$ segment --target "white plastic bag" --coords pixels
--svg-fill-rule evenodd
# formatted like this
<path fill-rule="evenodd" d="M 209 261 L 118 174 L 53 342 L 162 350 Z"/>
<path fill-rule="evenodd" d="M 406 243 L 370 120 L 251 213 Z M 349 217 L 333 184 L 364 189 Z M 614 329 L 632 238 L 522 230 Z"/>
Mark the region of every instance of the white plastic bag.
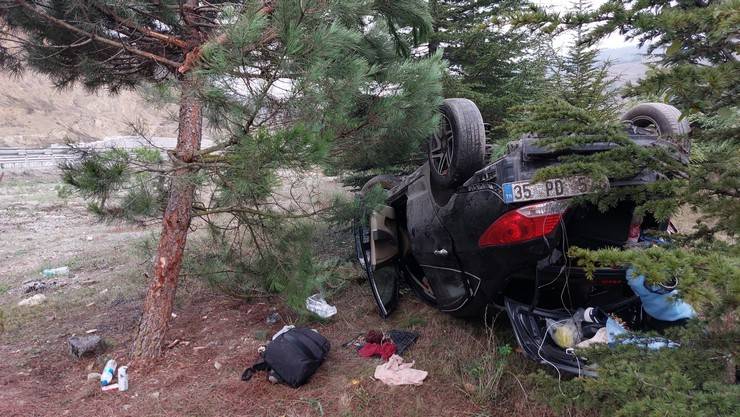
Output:
<path fill-rule="evenodd" d="M 318 293 L 311 296 L 306 299 L 306 308 L 310 311 L 322 318 L 329 318 L 337 313 L 337 309 L 335 306 L 329 305 L 320 293 Z"/>

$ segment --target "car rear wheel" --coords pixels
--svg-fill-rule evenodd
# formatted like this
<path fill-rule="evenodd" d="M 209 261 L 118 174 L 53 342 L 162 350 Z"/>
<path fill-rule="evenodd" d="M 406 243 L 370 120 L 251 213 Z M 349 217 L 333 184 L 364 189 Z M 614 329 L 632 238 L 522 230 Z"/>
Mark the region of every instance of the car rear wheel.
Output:
<path fill-rule="evenodd" d="M 690 131 L 689 122 L 685 119 L 681 120 L 681 113 L 677 108 L 667 104 L 661 103 L 642 103 L 632 108 L 623 115 L 621 121 L 628 121 L 634 126 L 647 129 L 654 130 L 658 136 L 671 137 L 675 137 L 688 134 Z"/>
<path fill-rule="evenodd" d="M 485 128 L 480 111 L 471 100 L 459 98 L 445 99 L 440 108 L 441 115 L 439 128 L 429 140 L 428 147 L 428 155 L 432 184 L 439 187 L 451 188 L 459 186 L 467 179 L 484 166 L 486 151 L 486 137 Z"/>
<path fill-rule="evenodd" d="M 385 174 L 376 176 L 367 181 L 363 186 L 360 191 L 360 195 L 364 196 L 373 188 L 378 184 L 383 190 L 388 191 L 400 183 L 401 179 L 397 176 L 393 175 Z"/>

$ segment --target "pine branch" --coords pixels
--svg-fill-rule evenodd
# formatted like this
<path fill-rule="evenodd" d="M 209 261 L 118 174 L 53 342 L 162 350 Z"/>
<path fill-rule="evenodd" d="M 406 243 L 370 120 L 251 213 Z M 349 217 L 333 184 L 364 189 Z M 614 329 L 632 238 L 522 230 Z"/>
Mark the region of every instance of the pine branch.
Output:
<path fill-rule="evenodd" d="M 110 8 L 96 4 L 96 8 L 101 12 L 107 15 L 120 24 L 130 29 L 143 34 L 151 38 L 179 48 L 186 49 L 188 45 L 186 41 L 175 36 L 165 34 L 137 25 L 130 20 L 122 18 Z"/>
<path fill-rule="evenodd" d="M 169 59 L 152 53 L 135 48 L 108 38 L 97 35 L 79 28 L 64 21 L 56 18 L 34 7 L 26 1 L 20 0 L 16 0 L 17 4 L 35 15 L 39 16 L 55 25 L 70 31 L 76 33 L 86 36 L 97 42 L 123 49 L 130 53 L 159 63 L 170 67 L 177 68 L 181 66 L 181 63 Z"/>

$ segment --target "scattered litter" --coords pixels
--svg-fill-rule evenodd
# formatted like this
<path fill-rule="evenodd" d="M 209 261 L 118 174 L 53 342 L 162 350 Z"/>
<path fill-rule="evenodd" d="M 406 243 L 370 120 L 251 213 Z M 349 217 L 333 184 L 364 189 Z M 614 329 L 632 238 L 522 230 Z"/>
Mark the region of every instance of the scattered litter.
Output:
<path fill-rule="evenodd" d="M 177 314 L 175 313 L 171 313 L 171 317 L 173 318 L 177 318 Z"/>
<path fill-rule="evenodd" d="M 582 338 L 581 333 L 572 317 L 568 319 L 558 321 L 550 319 L 546 320 L 547 327 L 549 335 L 558 346 L 564 349 L 571 348 L 580 342 Z"/>
<path fill-rule="evenodd" d="M 117 363 L 113 358 L 107 361 L 103 371 L 100 378 L 101 384 L 104 387 L 110 384 L 114 377 L 117 365 Z"/>
<path fill-rule="evenodd" d="M 18 303 L 18 306 L 35 306 L 44 303 L 46 300 L 46 296 L 42 294 L 37 294 L 29 298 L 22 300 Z"/>
<path fill-rule="evenodd" d="M 284 333 L 296 327 L 293 325 L 285 325 L 285 326 L 272 336 L 272 340 L 274 340 L 279 336 Z"/>
<path fill-rule="evenodd" d="M 88 235 L 87 237 L 86 235 L 86 240 L 88 241 L 92 241 L 93 239 L 93 237 Z"/>
<path fill-rule="evenodd" d="M 205 315 L 203 316 L 202 317 L 203 321 L 204 320 L 208 318 L 208 317 L 209 316 Z"/>
<path fill-rule="evenodd" d="M 680 299 L 679 294 L 676 288 L 678 284 L 678 279 L 672 286 L 658 285 L 651 285 L 647 283 L 644 275 L 636 275 L 633 269 L 631 268 L 627 270 L 626 277 L 631 288 L 640 298 L 643 308 L 647 314 L 656 319 L 670 322 L 688 319 L 696 317 L 696 313 L 692 306 Z"/>
<path fill-rule="evenodd" d="M 400 330 L 390 330 L 388 334 L 390 338 L 396 346 L 396 353 L 401 356 L 417 339 L 420 335 L 418 333 Z"/>
<path fill-rule="evenodd" d="M 108 391 L 115 390 L 119 388 L 119 384 L 117 383 L 116 383 L 100 387 L 102 391 Z"/>
<path fill-rule="evenodd" d="M 88 330 L 84 333 L 88 334 L 91 334 L 97 332 L 97 329 L 95 328 L 93 329 Z"/>
<path fill-rule="evenodd" d="M 220 370 L 222 366 L 223 365 L 219 362 L 217 361 L 214 361 L 214 367 L 216 370 Z"/>
<path fill-rule="evenodd" d="M 47 289 L 47 284 L 43 282 L 35 280 L 24 283 L 22 289 L 23 293 L 39 292 L 43 291 Z"/>
<path fill-rule="evenodd" d="M 281 319 L 281 315 L 277 312 L 275 311 L 266 317 L 265 322 L 266 324 L 271 325 L 278 323 Z"/>
<path fill-rule="evenodd" d="M 366 357 L 380 356 L 384 361 L 389 359 L 390 357 L 394 355 L 396 351 L 396 347 L 394 343 L 390 341 L 386 341 L 381 344 L 375 343 L 366 343 L 358 352 L 359 356 Z"/>
<path fill-rule="evenodd" d="M 91 302 L 91 303 L 86 304 L 86 308 L 87 306 L 88 308 L 93 306 L 94 304 L 95 306 L 95 302 Z"/>
<path fill-rule="evenodd" d="M 330 344 L 328 340 L 317 332 L 307 328 L 294 328 L 282 334 L 273 341 L 269 343 L 262 354 L 262 358 L 244 371 L 241 379 L 248 382 L 257 371 L 269 371 L 268 380 L 284 383 L 294 388 L 298 387 L 306 383 L 324 361 L 330 351 Z"/>
<path fill-rule="evenodd" d="M 71 355 L 79 359 L 80 358 L 87 355 L 94 355 L 103 350 L 104 346 L 101 337 L 97 335 L 91 335 L 89 336 L 73 336 L 68 339 L 69 350 Z"/>
<path fill-rule="evenodd" d="M 180 340 L 179 339 L 175 339 L 167 345 L 166 346 L 167 349 L 171 349 L 178 345 L 180 342 Z"/>
<path fill-rule="evenodd" d="M 397 355 L 392 355 L 387 362 L 377 366 L 374 375 L 375 378 L 388 385 L 422 385 L 423 381 L 427 376 L 428 372 L 412 368 L 415 362 L 403 363 L 403 358 Z"/>
<path fill-rule="evenodd" d="M 608 335 L 606 327 L 601 327 L 592 338 L 584 340 L 575 345 L 576 348 L 581 348 L 581 349 L 590 347 L 597 344 L 604 344 L 608 343 Z"/>
<path fill-rule="evenodd" d="M 369 330 L 366 335 L 365 338 L 365 342 L 367 343 L 371 343 L 378 344 L 382 343 L 384 336 L 382 332 L 375 330 Z"/>
<path fill-rule="evenodd" d="M 206 348 L 206 346 L 197 346 L 193 348 L 194 351 L 198 351 Z"/>
<path fill-rule="evenodd" d="M 101 290 L 99 294 L 102 295 L 108 292 L 108 291 L 107 287 L 106 289 Z"/>
<path fill-rule="evenodd" d="M 65 275 L 69 274 L 70 269 L 66 266 L 55 268 L 49 269 L 45 269 L 40 273 L 45 277 L 49 277 L 56 276 Z"/>
<path fill-rule="evenodd" d="M 129 366 L 123 366 L 118 369 L 117 375 L 118 379 L 118 387 L 119 391 L 127 391 L 128 389 L 128 383 L 129 383 L 127 370 Z"/>
<path fill-rule="evenodd" d="M 343 348 L 347 348 L 351 346 L 357 350 L 359 350 L 364 344 L 365 337 L 364 337 L 362 333 L 358 333 L 357 335 L 348 341 L 343 344 L 342 345 Z"/>
<path fill-rule="evenodd" d="M 92 372 L 87 374 L 87 381 L 99 381 L 101 376 L 101 374 L 100 373 Z"/>
<path fill-rule="evenodd" d="M 322 318 L 329 318 L 337 313 L 337 309 L 335 306 L 329 305 L 320 293 L 318 293 L 311 296 L 306 299 L 306 308 L 310 311 Z"/>
<path fill-rule="evenodd" d="M 617 344 L 632 345 L 653 350 L 657 350 L 665 348 L 675 348 L 680 346 L 679 344 L 665 338 L 660 337 L 638 336 L 630 336 L 630 333 L 618 322 L 610 317 L 606 324 L 609 345 L 613 346 Z"/>

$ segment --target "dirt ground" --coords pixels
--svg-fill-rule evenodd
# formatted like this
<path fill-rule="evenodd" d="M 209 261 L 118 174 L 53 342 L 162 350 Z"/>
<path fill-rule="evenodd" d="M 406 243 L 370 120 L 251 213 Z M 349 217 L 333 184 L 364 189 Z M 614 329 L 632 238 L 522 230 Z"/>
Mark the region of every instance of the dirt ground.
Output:
<path fill-rule="evenodd" d="M 327 323 L 308 323 L 328 338 L 333 347 L 327 360 L 307 385 L 297 389 L 269 383 L 263 373 L 248 382 L 239 380 L 244 369 L 257 359 L 257 348 L 285 324 L 296 322 L 297 316 L 276 299 L 264 298 L 248 302 L 213 293 L 191 277 L 181 285 L 167 342 L 179 341 L 166 351 L 162 360 L 130 367 L 130 390 L 102 392 L 97 381 L 87 381 L 87 373 L 100 371 L 109 357 L 125 365 L 138 320 L 145 286 L 146 253 L 140 248 L 156 229 L 99 222 L 87 212 L 80 198 L 60 199 L 55 192 L 59 180 L 54 172 L 6 174 L 0 185 L 0 307 L 3 332 L 0 337 L 0 416 L 8 416 L 307 416 L 550 416 L 554 413 L 535 402 L 527 381 L 517 377 L 537 368 L 515 352 L 489 361 L 500 346 L 516 347 L 504 325 L 491 337 L 482 324 L 459 321 L 430 308 L 406 293 L 398 310 L 390 320 L 381 320 L 365 286 L 356 276 L 348 276 L 347 289 L 329 301 L 338 307 L 339 313 Z M 370 329 L 408 329 L 421 333 L 418 342 L 403 356 L 430 374 L 422 387 L 389 387 L 371 377 L 380 360 L 360 358 L 352 348 L 341 347 L 344 342 Z M 69 265 L 70 276 L 57 278 L 58 286 L 43 291 L 48 301 L 36 307 L 20 307 L 16 303 L 32 294 L 23 294 L 23 281 L 40 278 L 41 269 Z M 105 340 L 109 348 L 96 358 L 74 360 L 67 352 L 67 338 L 93 330 Z M 505 364 L 501 379 L 492 380 L 484 371 L 492 364 Z M 349 257 L 349 236 L 337 236 L 339 252 Z M 264 320 L 276 308 L 283 319 L 270 326 Z"/>

